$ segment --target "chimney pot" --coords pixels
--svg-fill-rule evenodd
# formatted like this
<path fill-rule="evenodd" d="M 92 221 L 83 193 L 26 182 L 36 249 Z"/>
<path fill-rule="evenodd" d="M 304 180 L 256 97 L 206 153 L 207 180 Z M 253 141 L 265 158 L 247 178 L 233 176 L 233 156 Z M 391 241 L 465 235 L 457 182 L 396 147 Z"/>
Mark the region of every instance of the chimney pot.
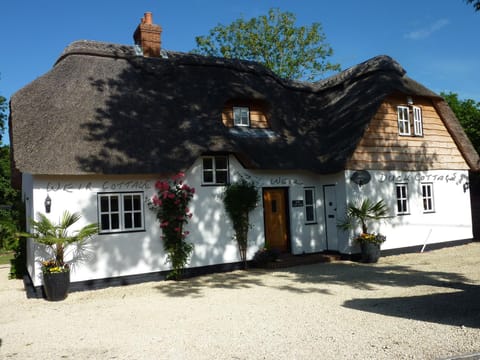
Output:
<path fill-rule="evenodd" d="M 146 12 L 144 15 L 144 23 L 147 24 L 152 24 L 152 13 L 150 12 Z"/>
<path fill-rule="evenodd" d="M 161 41 L 161 36 L 162 28 L 158 25 L 152 23 L 152 12 L 145 12 L 143 17 L 140 23 L 135 31 L 133 36 L 135 44 L 139 45 L 142 49 L 143 53 L 145 57 L 160 57 Z"/>

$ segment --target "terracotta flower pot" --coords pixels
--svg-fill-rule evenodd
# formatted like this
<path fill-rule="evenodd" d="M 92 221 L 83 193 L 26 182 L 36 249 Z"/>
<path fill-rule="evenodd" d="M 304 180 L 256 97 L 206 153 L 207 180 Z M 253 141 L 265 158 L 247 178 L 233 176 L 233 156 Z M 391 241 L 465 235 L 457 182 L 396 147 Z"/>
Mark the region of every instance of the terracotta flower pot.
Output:
<path fill-rule="evenodd" d="M 44 289 L 47 300 L 52 301 L 59 301 L 63 300 L 67 297 L 70 283 L 70 271 L 63 271 L 65 272 L 51 273 L 43 273 L 44 285 Z"/>

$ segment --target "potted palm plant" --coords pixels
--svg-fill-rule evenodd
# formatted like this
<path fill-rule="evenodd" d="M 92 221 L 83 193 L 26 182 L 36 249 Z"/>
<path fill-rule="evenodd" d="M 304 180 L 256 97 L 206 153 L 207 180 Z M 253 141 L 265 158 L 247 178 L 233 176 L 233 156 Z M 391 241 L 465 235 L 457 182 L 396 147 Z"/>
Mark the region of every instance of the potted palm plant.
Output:
<path fill-rule="evenodd" d="M 53 301 L 57 301 L 65 299 L 68 293 L 70 282 L 70 264 L 65 262 L 64 255 L 68 245 L 75 244 L 80 246 L 87 240 L 98 232 L 98 224 L 89 224 L 78 230 L 70 232 L 69 228 L 78 221 L 82 216 L 78 213 L 72 213 L 65 211 L 62 216 L 58 224 L 53 224 L 44 214 L 38 213 L 39 221 L 31 220 L 32 234 L 24 234 L 34 239 L 38 243 L 44 245 L 51 250 L 52 258 L 42 261 L 42 271 L 44 283 L 44 289 L 47 300 Z"/>
<path fill-rule="evenodd" d="M 386 237 L 377 233 L 371 233 L 368 231 L 367 222 L 383 220 L 389 218 L 389 211 L 383 199 L 375 203 L 368 199 L 364 199 L 358 206 L 353 203 L 349 203 L 347 206 L 345 217 L 338 225 L 342 230 L 356 230 L 360 225 L 362 233 L 354 238 L 356 242 L 358 242 L 361 248 L 362 256 L 362 261 L 370 263 L 377 262 L 380 256 L 380 246 L 386 239 Z"/>

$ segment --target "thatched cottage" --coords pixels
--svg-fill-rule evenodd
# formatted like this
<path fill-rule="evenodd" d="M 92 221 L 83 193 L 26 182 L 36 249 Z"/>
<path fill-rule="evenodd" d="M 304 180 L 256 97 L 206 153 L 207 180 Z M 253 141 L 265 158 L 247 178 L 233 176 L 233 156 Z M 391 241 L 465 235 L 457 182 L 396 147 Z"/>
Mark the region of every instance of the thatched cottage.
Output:
<path fill-rule="evenodd" d="M 410 78 L 399 64 L 388 56 L 376 57 L 319 82 L 309 83 L 284 80 L 257 63 L 168 51 L 161 48 L 161 28 L 151 22 L 151 15 L 147 14 L 135 33 L 135 46 L 86 41 L 74 42 L 66 48 L 50 71 L 17 92 L 11 97 L 10 125 L 13 159 L 25 202 L 27 217 L 46 212 L 45 199 L 51 201 L 49 216 L 56 221 L 64 210 L 81 212 L 84 223 L 99 222 L 101 229 L 83 260 L 71 272 L 72 287 L 92 286 L 160 277 L 167 269 L 158 223 L 145 202 L 155 194 L 154 183 L 180 171 L 185 172 L 187 183 L 197 189 L 191 208 L 193 216 L 189 225 L 189 239 L 196 245 L 189 266 L 202 271 L 214 267 L 234 267 L 239 258 L 231 224 L 225 212 L 221 197 L 224 185 L 241 177 L 254 181 L 262 195 L 262 200 L 252 214 L 248 258 L 265 245 L 293 254 L 334 251 L 345 255 L 359 252 L 352 233 L 340 231 L 336 225 L 349 202 L 369 198 L 374 201 L 384 198 L 393 217 L 387 222 L 377 224 L 375 230 L 387 235 L 383 250 L 412 250 L 428 246 L 460 243 L 473 238 L 469 188 L 469 170 L 479 170 L 479 158 L 451 110 L 441 97 Z M 36 288 L 42 284 L 38 261 L 43 250 L 30 240 L 27 247 L 28 272 Z M 124 222 L 127 197 L 137 215 L 137 221 Z M 118 203 L 118 208 L 103 208 L 100 203 Z M 111 219 L 114 212 L 118 221 L 104 221 L 101 214 Z"/>

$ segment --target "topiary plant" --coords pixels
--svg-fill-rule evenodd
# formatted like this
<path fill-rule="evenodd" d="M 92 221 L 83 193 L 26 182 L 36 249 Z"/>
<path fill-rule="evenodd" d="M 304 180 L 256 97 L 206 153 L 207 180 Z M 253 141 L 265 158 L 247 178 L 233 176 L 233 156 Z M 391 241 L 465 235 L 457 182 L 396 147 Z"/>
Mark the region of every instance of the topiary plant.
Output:
<path fill-rule="evenodd" d="M 224 193 L 223 200 L 226 211 L 233 224 L 234 231 L 238 246 L 241 259 L 244 264 L 244 268 L 246 268 L 246 256 L 248 244 L 248 231 L 250 227 L 249 218 L 249 213 L 256 208 L 259 198 L 258 190 L 253 183 L 241 178 L 240 181 L 226 186 Z"/>

